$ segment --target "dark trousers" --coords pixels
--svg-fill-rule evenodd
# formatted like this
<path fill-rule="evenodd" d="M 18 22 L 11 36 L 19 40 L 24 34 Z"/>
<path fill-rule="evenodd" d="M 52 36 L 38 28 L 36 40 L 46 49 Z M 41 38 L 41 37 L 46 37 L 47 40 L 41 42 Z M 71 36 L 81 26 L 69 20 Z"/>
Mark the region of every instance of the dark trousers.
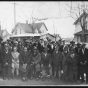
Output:
<path fill-rule="evenodd" d="M 10 78 L 11 76 L 11 66 L 3 66 L 2 70 L 3 78 Z"/>
<path fill-rule="evenodd" d="M 24 78 L 28 77 L 28 68 L 26 72 L 22 72 L 22 77 L 26 77 Z"/>
<path fill-rule="evenodd" d="M 46 74 L 49 75 L 50 75 L 49 66 L 49 64 L 45 64 L 44 66 Z"/>
<path fill-rule="evenodd" d="M 52 76 L 54 76 L 54 63 L 53 62 L 51 63 L 52 69 Z"/>
<path fill-rule="evenodd" d="M 86 73 L 86 82 L 88 85 L 88 73 Z"/>
<path fill-rule="evenodd" d="M 30 65 L 29 69 L 28 70 L 28 77 L 31 77 L 35 76 L 35 70 L 36 70 L 34 65 Z M 31 76 L 29 76 L 29 75 L 30 75 Z"/>
<path fill-rule="evenodd" d="M 84 82 L 84 73 L 86 73 L 86 66 L 84 65 L 80 65 L 79 68 L 79 74 L 81 77 L 81 81 Z"/>
<path fill-rule="evenodd" d="M 77 80 L 80 80 L 80 74 L 79 70 L 79 66 L 78 64 L 78 69 Z"/>
<path fill-rule="evenodd" d="M 58 70 L 59 72 L 58 66 L 53 66 L 53 74 L 52 74 L 54 77 L 56 72 L 56 77 L 58 77 Z"/>
<path fill-rule="evenodd" d="M 82 83 L 84 80 L 84 73 L 82 73 L 80 74 L 81 78 Z"/>

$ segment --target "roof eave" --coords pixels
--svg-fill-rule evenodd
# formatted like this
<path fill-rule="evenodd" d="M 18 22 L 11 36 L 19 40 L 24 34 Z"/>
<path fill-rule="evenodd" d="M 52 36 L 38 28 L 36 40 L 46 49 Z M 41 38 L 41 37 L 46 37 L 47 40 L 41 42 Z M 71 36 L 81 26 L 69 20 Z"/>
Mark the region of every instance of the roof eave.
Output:
<path fill-rule="evenodd" d="M 48 31 L 48 30 L 44 22 L 43 23 L 44 25 L 47 31 Z"/>

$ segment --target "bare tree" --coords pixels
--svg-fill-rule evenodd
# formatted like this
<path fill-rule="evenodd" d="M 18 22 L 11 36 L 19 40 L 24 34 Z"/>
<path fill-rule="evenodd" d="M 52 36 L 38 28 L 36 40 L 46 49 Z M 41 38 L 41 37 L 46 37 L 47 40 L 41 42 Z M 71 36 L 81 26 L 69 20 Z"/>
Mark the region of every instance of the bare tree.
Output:
<path fill-rule="evenodd" d="M 78 19 L 78 23 L 79 22 L 82 29 L 82 42 L 83 42 L 87 41 L 85 39 L 85 31 L 87 27 L 86 28 L 87 24 L 87 21 L 86 20 L 88 9 L 87 10 L 88 5 L 85 5 L 83 1 L 82 4 L 80 4 L 76 2 L 76 4 L 77 4 L 74 8 L 73 3 L 71 0 L 70 6 L 67 4 L 66 4 L 69 9 L 68 11 L 65 7 L 65 9 L 70 13 L 70 17 L 71 17 L 77 21 Z M 73 15 L 74 15 L 74 16 L 73 17 Z"/>

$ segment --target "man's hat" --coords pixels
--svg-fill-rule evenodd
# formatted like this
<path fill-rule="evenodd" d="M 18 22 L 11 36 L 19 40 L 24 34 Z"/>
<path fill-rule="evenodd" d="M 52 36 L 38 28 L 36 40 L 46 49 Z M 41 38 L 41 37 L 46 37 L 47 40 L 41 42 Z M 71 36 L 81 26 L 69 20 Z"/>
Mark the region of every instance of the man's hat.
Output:
<path fill-rule="evenodd" d="M 6 43 L 3 45 L 6 47 L 10 46 Z"/>
<path fill-rule="evenodd" d="M 26 40 L 25 42 L 30 43 L 30 40 Z"/>
<path fill-rule="evenodd" d="M 82 42 L 82 46 L 85 46 L 87 44 L 83 43 Z"/>
<path fill-rule="evenodd" d="M 44 47 L 44 50 L 48 50 L 48 47 Z"/>
<path fill-rule="evenodd" d="M 75 49 L 74 48 L 70 48 L 70 51 L 74 51 L 75 53 Z"/>
<path fill-rule="evenodd" d="M 72 41 L 69 43 L 72 44 L 76 42 Z"/>
<path fill-rule="evenodd" d="M 16 41 L 13 42 L 16 44 L 18 44 L 18 42 Z"/>
<path fill-rule="evenodd" d="M 80 46 L 82 44 L 78 43 L 77 42 L 77 46 Z"/>
<path fill-rule="evenodd" d="M 35 46 L 34 45 L 33 50 L 37 50 L 39 49 Z"/>
<path fill-rule="evenodd" d="M 66 46 L 65 45 L 64 50 L 68 49 L 68 46 Z"/>

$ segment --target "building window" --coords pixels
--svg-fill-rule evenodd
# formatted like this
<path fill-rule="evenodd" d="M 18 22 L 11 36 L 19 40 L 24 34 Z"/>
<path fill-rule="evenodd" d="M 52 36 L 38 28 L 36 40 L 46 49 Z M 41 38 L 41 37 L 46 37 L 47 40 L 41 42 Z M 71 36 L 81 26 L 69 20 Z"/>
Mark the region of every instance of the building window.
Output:
<path fill-rule="evenodd" d="M 36 28 L 35 33 L 38 34 L 38 30 Z"/>
<path fill-rule="evenodd" d="M 21 33 L 21 28 L 20 30 L 20 35 Z"/>

